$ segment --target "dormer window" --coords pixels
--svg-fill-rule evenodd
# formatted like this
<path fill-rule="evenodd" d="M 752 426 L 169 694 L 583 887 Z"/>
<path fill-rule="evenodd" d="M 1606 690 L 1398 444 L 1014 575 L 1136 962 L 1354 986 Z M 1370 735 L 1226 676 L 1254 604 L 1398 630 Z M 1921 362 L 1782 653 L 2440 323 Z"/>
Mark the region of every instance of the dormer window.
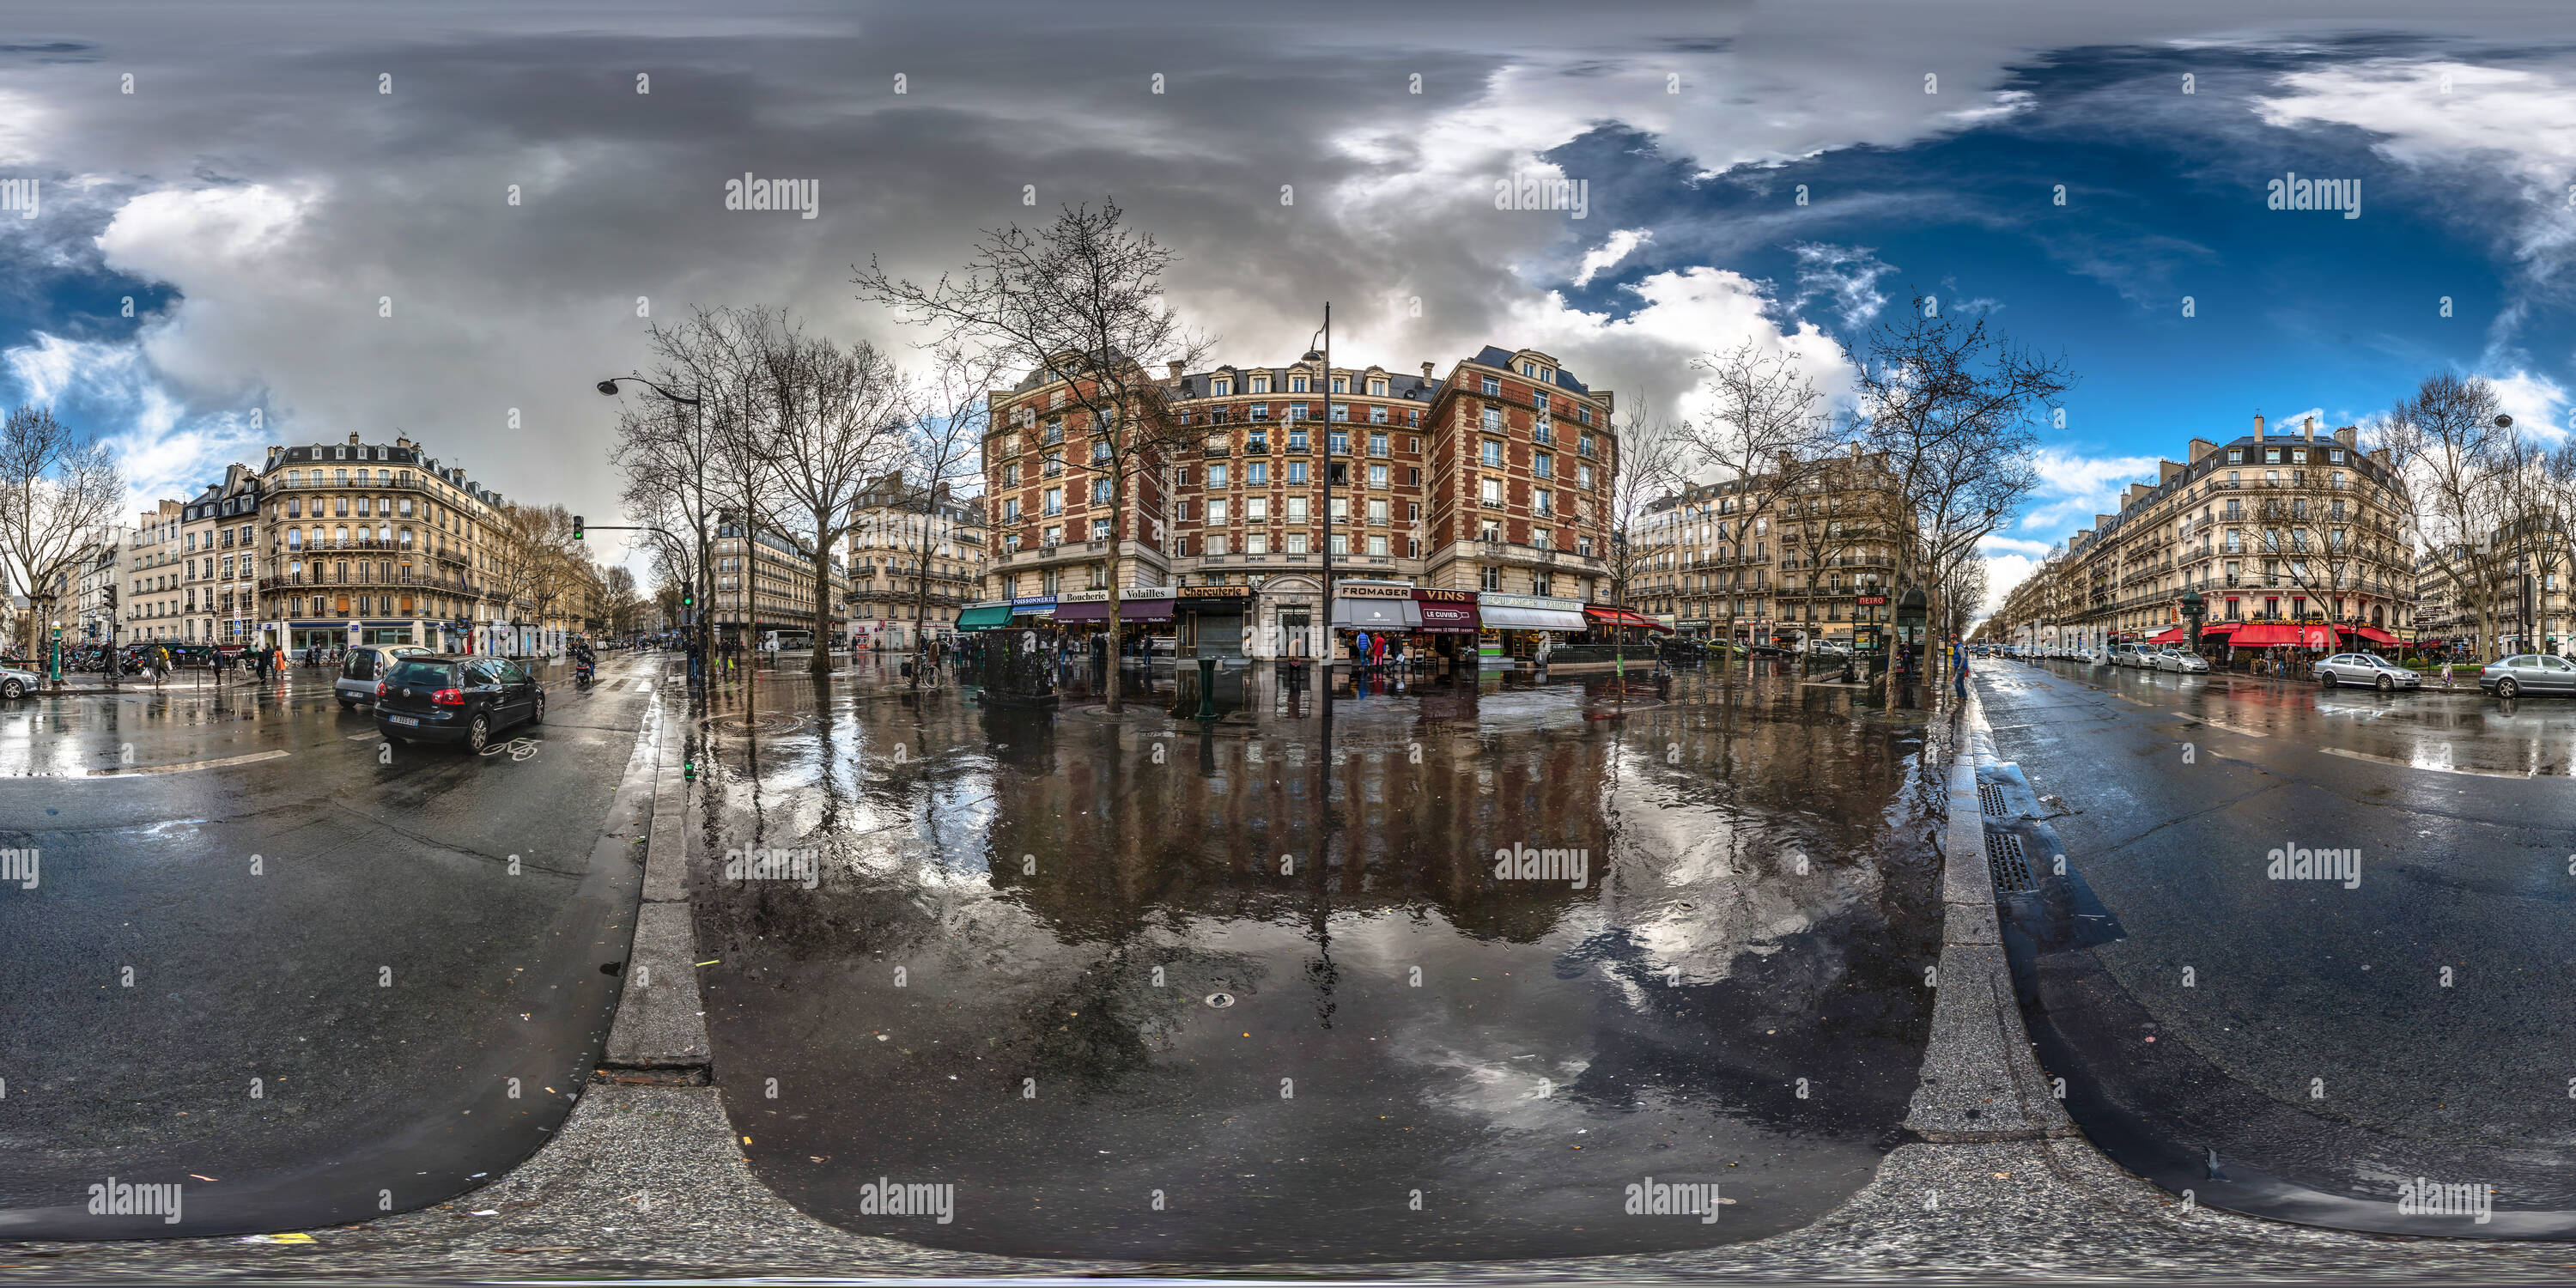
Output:
<path fill-rule="evenodd" d="M 1223 396 L 1230 395 L 1232 391 L 1232 382 L 1228 379 L 1216 379 L 1211 382 L 1210 390 L 1212 396 Z"/>
<path fill-rule="evenodd" d="M 1264 394 L 1270 392 L 1269 383 L 1269 377 L 1265 374 L 1252 376 L 1249 380 L 1248 392 L 1255 394 Z"/>

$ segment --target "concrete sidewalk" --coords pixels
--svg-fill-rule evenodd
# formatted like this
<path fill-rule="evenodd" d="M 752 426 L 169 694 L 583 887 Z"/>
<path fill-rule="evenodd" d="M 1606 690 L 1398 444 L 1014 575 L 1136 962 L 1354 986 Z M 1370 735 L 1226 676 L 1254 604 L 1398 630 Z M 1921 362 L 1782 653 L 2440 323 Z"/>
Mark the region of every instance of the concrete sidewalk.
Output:
<path fill-rule="evenodd" d="M 2323 1231 L 2199 1209 L 2118 1169 L 2081 1138 L 2051 1092 L 2022 1029 L 2003 957 L 1974 773 L 1992 754 L 1977 703 L 1932 725 L 1916 789 L 1948 804 L 1946 824 L 1927 840 L 1944 855 L 1944 936 L 1932 1033 L 1907 1125 L 1921 1138 L 1888 1154 L 1872 1183 L 1815 1225 L 1760 1241 L 1664 1255 L 1507 1262 L 1191 1266 L 1019 1259 L 951 1252 L 842 1232 L 798 1213 L 751 1174 L 718 1099 L 720 1079 L 697 1003 L 696 955 L 685 897 L 686 839 L 697 827 L 681 778 L 685 697 L 669 691 L 653 760 L 656 788 L 640 920 L 629 962 L 631 978 L 609 1039 L 607 1059 L 554 1140 L 500 1180 L 446 1205 L 366 1223 L 283 1236 L 134 1243 L 0 1244 L 0 1281 L 376 1278 L 1015 1276 L 1168 1277 L 1190 1274 L 1466 1281 L 1683 1279 L 2228 1279 L 2564 1281 L 2572 1254 L 2561 1245 L 2407 1239 Z"/>

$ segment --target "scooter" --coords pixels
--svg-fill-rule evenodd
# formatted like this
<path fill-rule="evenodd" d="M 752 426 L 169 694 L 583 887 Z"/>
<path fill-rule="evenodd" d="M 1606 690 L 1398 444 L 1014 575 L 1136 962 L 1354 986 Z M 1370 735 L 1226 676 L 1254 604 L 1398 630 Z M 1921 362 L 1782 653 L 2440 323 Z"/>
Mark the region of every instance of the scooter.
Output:
<path fill-rule="evenodd" d="M 574 668 L 574 678 L 577 688 L 587 691 L 593 686 L 595 668 L 593 664 L 586 662 L 578 662 Z"/>

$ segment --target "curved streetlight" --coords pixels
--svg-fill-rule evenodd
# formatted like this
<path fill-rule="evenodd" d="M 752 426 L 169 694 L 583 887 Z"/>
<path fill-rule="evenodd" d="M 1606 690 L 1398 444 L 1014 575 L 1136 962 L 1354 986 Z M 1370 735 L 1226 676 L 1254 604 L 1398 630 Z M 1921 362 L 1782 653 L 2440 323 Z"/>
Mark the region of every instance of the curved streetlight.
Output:
<path fill-rule="evenodd" d="M 700 648 L 697 677 L 701 681 L 710 679 L 713 656 L 711 621 L 713 580 L 710 553 L 703 538 L 700 542 L 698 575 L 696 579 L 697 596 L 695 631 Z M 703 398 L 678 393 L 649 378 L 631 374 L 623 377 L 610 377 L 596 382 L 595 387 L 602 396 L 618 396 L 620 382 L 631 382 L 644 386 L 666 401 L 691 408 L 703 434 Z"/>

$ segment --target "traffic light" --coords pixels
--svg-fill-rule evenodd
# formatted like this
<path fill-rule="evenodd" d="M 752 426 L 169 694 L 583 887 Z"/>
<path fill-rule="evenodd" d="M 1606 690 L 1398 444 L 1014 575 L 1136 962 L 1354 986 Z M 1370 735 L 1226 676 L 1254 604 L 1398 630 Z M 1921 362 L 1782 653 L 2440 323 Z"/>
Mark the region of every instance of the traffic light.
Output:
<path fill-rule="evenodd" d="M 118 588 L 111 584 L 102 586 L 103 606 L 111 611 L 118 607 Z"/>
<path fill-rule="evenodd" d="M 578 541 L 584 539 L 584 520 L 582 516 L 574 515 L 572 521 L 572 538 Z"/>
<path fill-rule="evenodd" d="M 684 593 L 682 600 L 682 605 L 684 608 L 693 607 L 694 603 L 694 598 L 692 594 Z"/>

